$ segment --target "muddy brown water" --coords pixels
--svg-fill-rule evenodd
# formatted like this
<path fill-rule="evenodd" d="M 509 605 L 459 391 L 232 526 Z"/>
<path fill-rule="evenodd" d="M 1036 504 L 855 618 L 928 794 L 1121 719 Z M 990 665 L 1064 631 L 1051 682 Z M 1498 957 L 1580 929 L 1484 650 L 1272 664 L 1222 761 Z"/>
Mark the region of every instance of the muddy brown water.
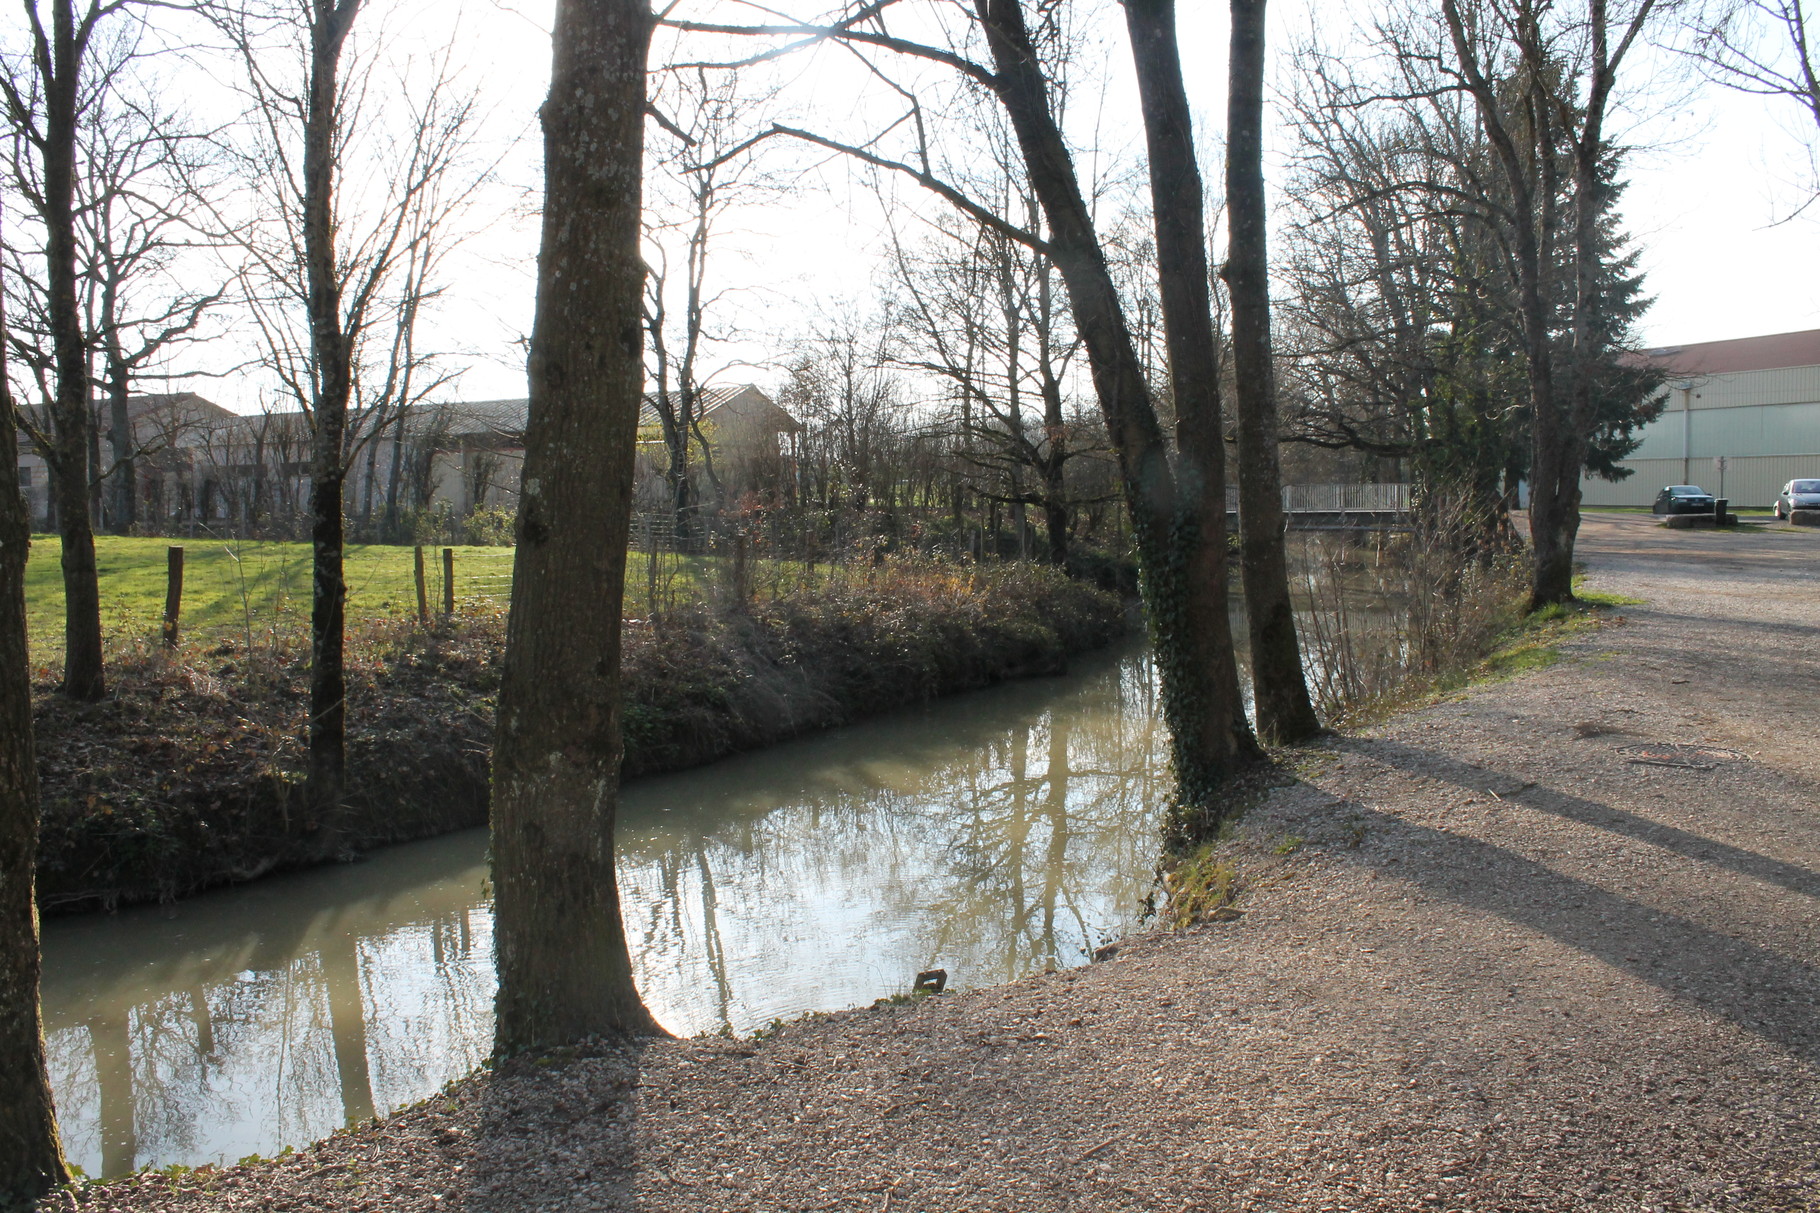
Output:
<path fill-rule="evenodd" d="M 655 1014 L 673 1033 L 746 1032 L 808 1012 L 844 1008 L 908 990 L 917 971 L 942 966 L 956 985 L 989 984 L 1086 960 L 1094 946 L 1129 930 L 1151 883 L 1164 753 L 1149 661 L 1137 645 L 1082 661 L 1070 676 L 1002 687 L 675 775 L 640 780 L 625 789 L 619 835 L 623 906 L 640 986 Z M 114 1176 L 137 1168 L 229 1162 L 308 1143 L 339 1127 L 419 1100 L 480 1063 L 491 1044 L 493 981 L 485 832 L 473 831 L 378 852 L 356 864 L 281 877 L 167 906 L 46 924 L 43 998 L 50 1065 L 69 1156 L 88 1176 Z"/>

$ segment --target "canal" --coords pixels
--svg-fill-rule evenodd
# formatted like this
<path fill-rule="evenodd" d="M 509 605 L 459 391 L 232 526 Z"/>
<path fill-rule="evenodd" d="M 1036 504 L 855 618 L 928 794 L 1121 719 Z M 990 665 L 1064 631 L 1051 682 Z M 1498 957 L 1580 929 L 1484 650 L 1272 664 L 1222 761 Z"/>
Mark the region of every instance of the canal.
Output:
<path fill-rule="evenodd" d="M 636 781 L 624 790 L 618 839 L 624 913 L 641 990 L 659 1020 L 675 1034 L 749 1031 L 812 1011 L 841 1009 L 907 990 L 918 970 L 945 967 L 954 986 L 985 985 L 1085 961 L 1094 947 L 1133 928 L 1152 877 L 1165 752 L 1149 661 L 1138 644 L 1080 661 L 1071 675 L 1004 686 L 686 772 Z M 491 921 L 484 830 L 378 851 L 355 864 L 283 876 L 161 907 L 46 923 L 43 995 L 49 1061 L 69 1157 L 91 1177 L 175 1164 L 220 1163 L 306 1144 L 340 1127 L 414 1102 L 469 1071 L 487 1055 L 492 1027 Z"/>

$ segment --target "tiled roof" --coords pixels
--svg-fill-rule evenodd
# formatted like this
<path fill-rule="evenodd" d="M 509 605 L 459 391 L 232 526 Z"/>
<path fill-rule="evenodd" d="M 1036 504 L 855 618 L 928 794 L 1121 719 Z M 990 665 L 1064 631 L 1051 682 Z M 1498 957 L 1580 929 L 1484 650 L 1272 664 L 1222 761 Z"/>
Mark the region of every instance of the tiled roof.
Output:
<path fill-rule="evenodd" d="M 456 402 L 438 406 L 433 410 L 421 410 L 420 417 L 439 416 L 448 419 L 454 433 L 492 433 L 506 435 L 522 435 L 527 422 L 528 398 L 471 402 Z M 716 410 L 750 391 L 758 391 L 751 384 L 703 388 L 698 393 L 699 415 L 706 420 Z M 656 426 L 660 421 L 656 405 L 657 393 L 645 393 L 639 420 L 640 426 Z M 769 405 L 769 399 L 759 392 L 760 400 Z"/>
<path fill-rule="evenodd" d="M 730 387 L 708 387 L 697 390 L 697 413 L 704 419 L 716 409 L 752 388 L 750 384 Z M 658 393 L 648 392 L 644 396 L 638 423 L 642 426 L 658 425 L 660 421 L 657 410 Z"/>
<path fill-rule="evenodd" d="M 1644 356 L 1665 364 L 1671 371 L 1686 375 L 1706 375 L 1820 365 L 1820 329 L 1699 343 L 1646 350 Z"/>

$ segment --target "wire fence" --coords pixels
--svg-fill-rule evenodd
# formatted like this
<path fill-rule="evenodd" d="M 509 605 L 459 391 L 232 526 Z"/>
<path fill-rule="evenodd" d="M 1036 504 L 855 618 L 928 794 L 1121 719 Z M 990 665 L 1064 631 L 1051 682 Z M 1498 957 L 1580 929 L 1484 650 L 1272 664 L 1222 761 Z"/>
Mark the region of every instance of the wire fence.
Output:
<path fill-rule="evenodd" d="M 1050 553 L 1038 510 L 976 500 L 959 506 L 851 505 L 833 509 L 793 505 L 719 513 L 640 512 L 631 517 L 622 610 L 631 619 L 648 618 L 695 602 L 743 605 L 818 587 L 832 578 L 862 577 L 894 556 L 917 554 L 964 562 L 1046 558 Z M 156 539 L 103 538 L 104 626 L 115 641 L 157 643 L 162 634 L 218 648 L 279 651 L 306 639 L 312 599 L 312 552 L 307 543 L 216 538 L 175 545 Z M 353 545 L 346 549 L 347 617 L 351 625 L 391 618 L 432 622 L 439 617 L 505 611 L 511 600 L 514 554 L 511 547 Z M 1408 510 L 1408 485 L 1290 485 L 1283 495 L 1289 511 L 1379 512 Z M 62 648 L 61 580 L 44 574 L 28 581 L 34 657 L 48 663 Z M 1124 553 L 1129 533 L 1117 501 L 1079 510 L 1072 545 Z"/>

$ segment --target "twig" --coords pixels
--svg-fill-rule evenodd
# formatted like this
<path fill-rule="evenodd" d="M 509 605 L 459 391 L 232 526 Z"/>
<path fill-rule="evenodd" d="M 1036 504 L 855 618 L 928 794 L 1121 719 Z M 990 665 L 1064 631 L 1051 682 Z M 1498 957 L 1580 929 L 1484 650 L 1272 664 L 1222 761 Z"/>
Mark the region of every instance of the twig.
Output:
<path fill-rule="evenodd" d="M 1077 1157 L 1076 1162 L 1082 1162 L 1121 1139 L 1124 1134 L 1117 1134 L 1084 1151 Z"/>

